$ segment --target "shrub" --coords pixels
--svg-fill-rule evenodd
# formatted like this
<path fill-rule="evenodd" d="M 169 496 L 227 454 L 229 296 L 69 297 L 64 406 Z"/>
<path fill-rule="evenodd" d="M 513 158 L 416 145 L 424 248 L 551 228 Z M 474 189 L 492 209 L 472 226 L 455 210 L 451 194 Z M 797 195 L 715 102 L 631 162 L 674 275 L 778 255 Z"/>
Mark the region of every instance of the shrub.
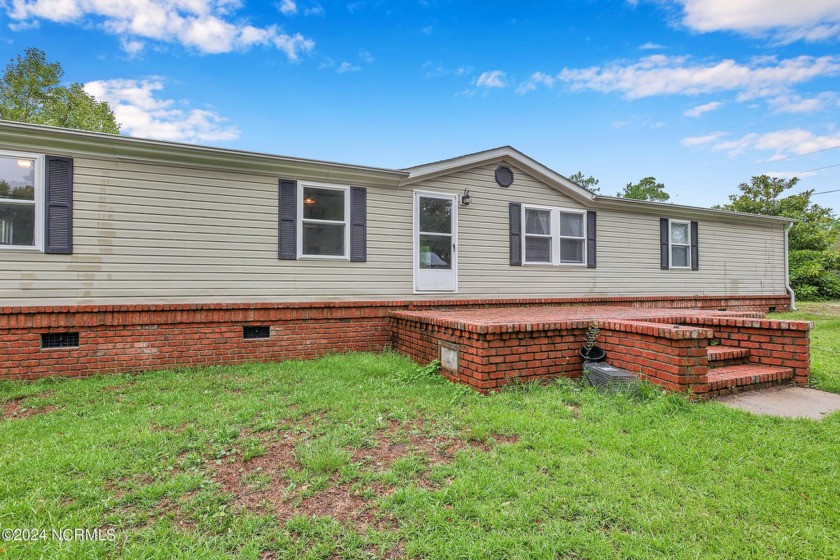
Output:
<path fill-rule="evenodd" d="M 796 294 L 797 299 L 804 301 L 818 301 L 840 299 L 840 252 L 833 250 L 818 251 L 812 250 L 792 250 L 789 255 L 790 284 Z"/>

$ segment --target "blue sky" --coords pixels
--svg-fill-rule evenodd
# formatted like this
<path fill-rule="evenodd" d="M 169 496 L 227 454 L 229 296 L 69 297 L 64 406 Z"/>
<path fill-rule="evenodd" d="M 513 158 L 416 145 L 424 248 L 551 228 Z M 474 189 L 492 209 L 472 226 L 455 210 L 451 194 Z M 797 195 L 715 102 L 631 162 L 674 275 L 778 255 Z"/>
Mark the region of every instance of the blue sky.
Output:
<path fill-rule="evenodd" d="M 664 182 L 675 203 L 708 206 L 722 202 L 753 174 L 800 175 L 802 189 L 840 190 L 840 0 L 667 0 L 532 2 L 407 0 L 402 2 L 287 0 L 260 2 L 226 0 L 9 0 L 0 4 L 0 60 L 8 60 L 28 47 L 38 47 L 64 66 L 66 80 L 85 83 L 89 92 L 111 103 L 127 135 L 385 167 L 406 167 L 508 144 L 565 175 L 580 170 L 599 179 L 603 194 L 614 194 L 627 183 L 651 175 Z M 840 192 L 815 196 L 814 201 L 840 210 Z"/>

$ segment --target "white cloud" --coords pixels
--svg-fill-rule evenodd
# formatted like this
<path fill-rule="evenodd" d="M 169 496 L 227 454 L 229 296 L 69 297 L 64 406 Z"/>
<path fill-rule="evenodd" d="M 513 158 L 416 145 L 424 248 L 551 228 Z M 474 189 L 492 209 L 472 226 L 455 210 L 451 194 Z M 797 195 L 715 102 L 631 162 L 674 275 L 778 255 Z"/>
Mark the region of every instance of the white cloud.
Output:
<path fill-rule="evenodd" d="M 817 171 L 803 171 L 799 172 L 793 171 L 766 171 L 760 174 L 776 178 L 789 179 L 794 177 L 803 178 L 812 176 L 817 175 Z"/>
<path fill-rule="evenodd" d="M 165 87 L 161 78 L 152 78 L 145 80 L 117 79 L 88 82 L 84 86 L 85 90 L 99 100 L 108 102 L 121 126 L 122 132 L 127 135 L 161 140 L 194 143 L 235 140 L 241 134 L 237 128 L 226 124 L 226 119 L 213 111 L 205 109 L 192 109 L 185 107 L 185 103 L 169 99 L 161 99 L 156 96 Z"/>
<path fill-rule="evenodd" d="M 814 97 L 808 98 L 804 98 L 798 95 L 783 95 L 768 100 L 768 104 L 779 113 L 791 113 L 800 114 L 816 112 L 822 110 L 829 104 L 835 101 L 837 97 L 833 92 L 824 92 Z"/>
<path fill-rule="evenodd" d="M 297 3 L 293 0 L 281 0 L 281 1 L 278 7 L 281 13 L 285 15 L 295 15 L 298 11 Z"/>
<path fill-rule="evenodd" d="M 696 106 L 684 112 L 684 116 L 693 117 L 698 117 L 708 112 L 713 111 L 721 107 L 723 104 L 722 102 L 714 101 L 708 103 Z"/>
<path fill-rule="evenodd" d="M 359 53 L 359 57 L 365 62 L 370 64 L 370 63 L 374 62 L 375 58 L 369 51 L 365 50 L 360 50 Z"/>
<path fill-rule="evenodd" d="M 523 94 L 535 90 L 540 85 L 551 88 L 556 81 L 553 76 L 540 72 L 535 72 L 530 76 L 528 80 L 519 85 L 515 93 Z"/>
<path fill-rule="evenodd" d="M 671 57 L 663 55 L 651 55 L 631 64 L 616 62 L 603 66 L 575 69 L 564 68 L 556 77 L 560 80 L 566 82 L 575 90 L 592 90 L 607 93 L 622 93 L 626 98 L 633 99 L 659 95 L 690 95 L 726 91 L 739 91 L 738 99 L 743 100 L 786 93 L 792 85 L 820 77 L 840 75 L 840 56 L 824 56 L 820 57 L 804 56 L 780 60 L 770 57 L 754 59 L 745 65 L 730 59 L 713 62 L 694 62 L 688 57 Z"/>
<path fill-rule="evenodd" d="M 803 39 L 810 41 L 816 41 L 840 37 L 840 0 L 676 0 L 683 8 L 683 24 L 695 31 L 705 32 L 720 31 L 734 31 L 752 35 L 771 34 L 778 39 L 787 42 Z"/>
<path fill-rule="evenodd" d="M 834 147 L 840 146 L 840 133 L 824 135 L 817 135 L 807 130 L 796 128 L 775 131 L 767 133 L 749 133 L 738 139 L 720 142 L 713 146 L 713 150 L 726 152 L 730 156 L 736 156 L 748 150 L 773 152 L 768 161 L 778 160 L 794 155 L 798 155 Z"/>
<path fill-rule="evenodd" d="M 450 68 L 428 61 L 423 64 L 424 74 L 424 78 L 438 78 L 450 76 L 465 76 L 473 73 L 473 67 L 464 67 Z"/>
<path fill-rule="evenodd" d="M 342 73 L 353 72 L 361 70 L 362 69 L 358 66 L 346 61 L 340 64 L 336 70 L 338 73 Z"/>
<path fill-rule="evenodd" d="M 289 16 L 294 16 L 300 14 L 305 16 L 322 15 L 324 11 L 323 7 L 319 4 L 304 5 L 294 0 L 281 0 L 277 6 L 278 10 L 284 15 Z"/>
<path fill-rule="evenodd" d="M 121 48 L 131 57 L 139 56 L 139 54 L 143 51 L 145 47 L 145 43 L 141 41 L 137 40 L 129 39 L 121 39 Z"/>
<path fill-rule="evenodd" d="M 708 144 L 713 142 L 721 138 L 727 134 L 723 132 L 714 132 L 709 134 L 700 136 L 690 137 L 683 138 L 681 142 L 684 146 L 696 146 Z"/>
<path fill-rule="evenodd" d="M 16 25 L 36 23 L 41 20 L 82 25 L 95 24 L 120 37 L 124 45 L 144 39 L 180 44 L 204 53 L 224 53 L 260 45 L 273 46 L 281 51 L 292 61 L 298 60 L 301 54 L 309 52 L 314 48 L 314 42 L 298 33 L 288 35 L 276 26 L 255 27 L 232 17 L 232 11 L 240 6 L 237 0 L 8 0 L 1 4 Z"/>
<path fill-rule="evenodd" d="M 638 47 L 639 50 L 661 50 L 665 48 L 664 46 L 657 43 L 651 42 L 646 42 Z"/>
<path fill-rule="evenodd" d="M 507 87 L 505 71 L 497 70 L 487 71 L 480 74 L 475 83 L 476 87 L 493 88 L 502 88 Z"/>

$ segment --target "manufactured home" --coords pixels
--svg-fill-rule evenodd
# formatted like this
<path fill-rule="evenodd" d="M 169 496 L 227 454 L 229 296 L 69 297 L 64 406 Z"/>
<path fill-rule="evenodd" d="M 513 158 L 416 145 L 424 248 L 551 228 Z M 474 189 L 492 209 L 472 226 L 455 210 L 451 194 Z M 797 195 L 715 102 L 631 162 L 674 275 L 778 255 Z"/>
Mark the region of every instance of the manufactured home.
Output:
<path fill-rule="evenodd" d="M 0 378 L 17 378 L 138 370 L 170 366 L 304 357 L 345 350 L 380 350 L 392 342 L 393 313 L 415 310 L 507 308 L 584 305 L 764 312 L 789 308 L 793 297 L 787 281 L 787 230 L 791 220 L 596 195 L 509 146 L 403 169 L 388 169 L 140 139 L 2 121 L 0 135 Z"/>

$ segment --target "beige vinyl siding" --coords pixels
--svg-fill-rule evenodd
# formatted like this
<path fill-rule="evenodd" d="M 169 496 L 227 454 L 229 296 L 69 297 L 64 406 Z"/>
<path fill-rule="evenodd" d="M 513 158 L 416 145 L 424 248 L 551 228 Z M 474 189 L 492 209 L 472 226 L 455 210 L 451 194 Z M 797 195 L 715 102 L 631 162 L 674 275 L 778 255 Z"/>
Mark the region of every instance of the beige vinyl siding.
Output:
<path fill-rule="evenodd" d="M 676 209 L 672 216 L 667 213 L 645 214 L 588 208 L 597 210 L 597 268 L 591 269 L 578 265 L 527 265 L 512 267 L 508 265 L 508 202 L 587 210 L 585 206 L 529 177 L 524 171 L 515 169 L 516 179 L 509 189 L 501 189 L 493 180 L 496 164 L 415 185 L 420 190 L 455 192 L 469 187 L 473 201 L 469 207 L 459 209 L 459 292 L 462 297 L 532 297 L 666 295 L 784 294 L 784 225 L 761 226 L 710 219 L 699 219 L 699 254 L 700 270 L 660 270 L 659 217 L 684 218 Z"/>
<path fill-rule="evenodd" d="M 598 269 L 575 266 L 508 266 L 508 202 L 585 209 L 581 204 L 516 169 L 515 183 L 504 190 L 493 179 L 495 163 L 402 187 L 368 187 L 368 262 L 321 260 L 282 261 L 277 259 L 278 178 L 288 176 L 278 169 L 276 174 L 247 174 L 77 155 L 74 160 L 74 254 L 60 255 L 0 250 L 0 305 L 93 304 L 121 303 L 358 300 L 585 296 L 589 295 L 784 294 L 783 225 L 757 226 L 728 221 L 700 219 L 700 271 L 662 271 L 659 267 L 659 215 L 598 210 Z M 459 290 L 458 294 L 413 294 L 413 190 L 461 194 L 466 187 L 472 192 L 472 205 L 458 208 Z"/>

